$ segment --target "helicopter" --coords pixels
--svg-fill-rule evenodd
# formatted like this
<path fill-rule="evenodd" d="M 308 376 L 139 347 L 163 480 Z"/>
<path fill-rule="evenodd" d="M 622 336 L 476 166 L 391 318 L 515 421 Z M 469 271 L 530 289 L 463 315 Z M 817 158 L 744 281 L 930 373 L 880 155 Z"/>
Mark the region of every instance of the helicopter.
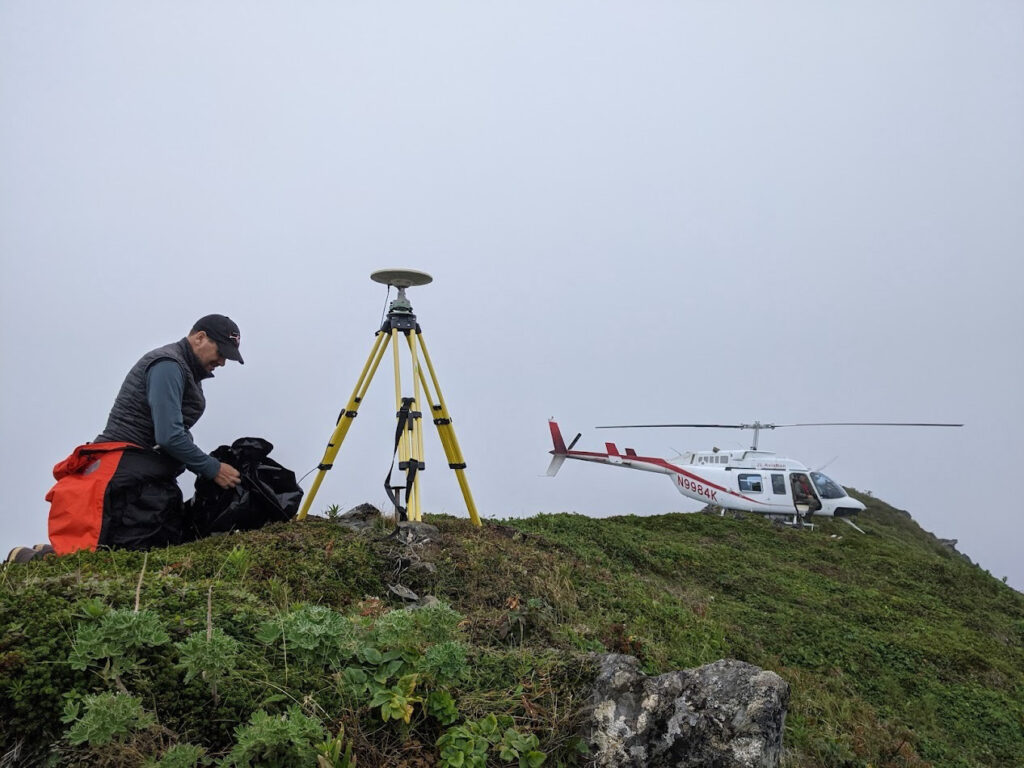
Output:
<path fill-rule="evenodd" d="M 763 515 L 791 526 L 814 528 L 811 519 L 814 515 L 837 518 L 864 533 L 851 519 L 866 508 L 863 503 L 849 496 L 842 486 L 820 471 L 811 470 L 800 462 L 757 448 L 760 431 L 786 427 L 831 426 L 894 426 L 959 427 L 963 424 L 854 422 L 779 424 L 755 422 L 748 424 L 647 424 L 599 426 L 598 429 L 654 428 L 696 428 L 747 429 L 755 431 L 751 449 L 722 450 L 717 447 L 704 451 L 687 451 L 669 459 L 639 455 L 632 447 L 620 451 L 614 442 L 605 442 L 605 452 L 573 450 L 580 437 L 580 432 L 567 446 L 555 419 L 549 419 L 549 427 L 553 443 L 552 458 L 546 475 L 554 477 L 566 459 L 594 462 L 668 475 L 677 491 L 687 497 L 721 509 Z"/>

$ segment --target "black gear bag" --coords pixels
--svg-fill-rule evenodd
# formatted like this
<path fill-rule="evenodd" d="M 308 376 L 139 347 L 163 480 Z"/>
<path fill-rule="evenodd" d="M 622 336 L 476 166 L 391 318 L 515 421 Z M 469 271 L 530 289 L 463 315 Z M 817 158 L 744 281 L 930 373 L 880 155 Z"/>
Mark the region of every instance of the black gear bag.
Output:
<path fill-rule="evenodd" d="M 221 446 L 210 453 L 213 458 L 237 468 L 242 480 L 234 489 L 223 489 L 210 479 L 196 478 L 194 497 L 185 503 L 185 512 L 197 538 L 233 530 L 253 530 L 273 522 L 286 521 L 294 517 L 299 507 L 303 492 L 296 481 L 294 473 L 268 457 L 274 446 L 263 438 L 244 437 L 234 441 L 231 446 Z"/>

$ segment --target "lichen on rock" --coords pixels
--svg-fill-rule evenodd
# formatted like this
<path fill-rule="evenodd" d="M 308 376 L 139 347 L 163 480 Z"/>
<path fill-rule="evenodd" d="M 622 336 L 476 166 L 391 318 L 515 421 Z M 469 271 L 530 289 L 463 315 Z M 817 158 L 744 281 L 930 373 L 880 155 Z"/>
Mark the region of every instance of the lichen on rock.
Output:
<path fill-rule="evenodd" d="M 636 658 L 615 653 L 600 656 L 600 669 L 593 691 L 587 737 L 597 767 L 649 767 L 777 768 L 781 757 L 783 727 L 790 694 L 788 683 L 776 674 L 738 660 L 721 660 L 699 668 L 652 676 L 644 675 Z"/>

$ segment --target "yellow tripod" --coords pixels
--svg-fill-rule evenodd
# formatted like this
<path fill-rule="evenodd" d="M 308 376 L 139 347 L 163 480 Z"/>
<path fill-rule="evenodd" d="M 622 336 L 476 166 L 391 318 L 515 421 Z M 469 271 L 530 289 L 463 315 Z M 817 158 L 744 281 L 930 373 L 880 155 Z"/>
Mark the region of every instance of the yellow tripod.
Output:
<path fill-rule="evenodd" d="M 391 486 L 389 477 L 385 487 L 395 506 L 397 517 L 415 521 L 422 520 L 418 473 L 425 468 L 424 457 L 421 403 L 425 401 L 429 407 L 450 467 L 454 470 L 472 522 L 479 527 L 480 522 L 465 474 L 466 465 L 452 425 L 452 420 L 443 396 L 418 323 L 405 293 L 407 287 L 428 284 L 433 278 L 422 271 L 402 270 L 382 270 L 371 274 L 371 280 L 398 288 L 398 296 L 390 305 L 388 315 L 375 337 L 372 349 L 345 409 L 340 414 L 330 438 L 316 476 L 299 512 L 298 519 L 305 519 L 327 471 L 331 468 L 373 378 L 390 344 L 393 357 L 397 416 L 396 443 L 400 472 L 405 471 L 405 486 Z M 415 397 L 402 397 L 399 351 L 400 336 L 404 336 L 410 352 Z M 436 403 L 431 394 L 431 383 L 437 396 Z M 403 489 L 405 493 L 405 505 L 400 504 Z M 421 354 L 426 367 L 426 374 L 420 360 Z"/>

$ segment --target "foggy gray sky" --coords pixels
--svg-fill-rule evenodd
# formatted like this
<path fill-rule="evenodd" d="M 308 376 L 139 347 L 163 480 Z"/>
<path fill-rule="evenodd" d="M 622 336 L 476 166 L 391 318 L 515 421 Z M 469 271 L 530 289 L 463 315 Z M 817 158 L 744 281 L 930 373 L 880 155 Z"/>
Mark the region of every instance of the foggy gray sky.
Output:
<path fill-rule="evenodd" d="M 812 2 L 218 3 L 5 2 L 0 13 L 0 548 L 44 541 L 52 465 L 100 431 L 123 375 L 144 351 L 182 337 L 200 315 L 221 311 L 241 325 L 246 366 L 231 364 L 205 385 L 209 408 L 193 434 L 205 451 L 244 435 L 263 435 L 277 446 L 272 456 L 301 475 L 314 466 L 365 361 L 384 308 L 386 289 L 367 279 L 379 267 L 406 266 L 432 273 L 436 282 L 410 292 L 469 466 L 467 474 L 482 516 L 494 518 L 573 510 L 595 516 L 696 510 L 662 477 L 573 463 L 546 479 L 549 415 L 586 448 L 611 440 L 659 456 L 677 449 L 745 446 L 748 432 L 593 431 L 596 424 L 650 422 L 963 421 L 963 430 L 793 429 L 762 434 L 761 446 L 826 469 L 838 481 L 889 501 L 1019 590 L 1024 588 L 1018 482 L 1021 466 L 1024 195 L 1024 6 L 1017 2 Z M 383 502 L 394 424 L 391 366 L 381 369 L 313 508 Z M 425 511 L 466 515 L 457 486 L 431 431 L 422 488 Z"/>

